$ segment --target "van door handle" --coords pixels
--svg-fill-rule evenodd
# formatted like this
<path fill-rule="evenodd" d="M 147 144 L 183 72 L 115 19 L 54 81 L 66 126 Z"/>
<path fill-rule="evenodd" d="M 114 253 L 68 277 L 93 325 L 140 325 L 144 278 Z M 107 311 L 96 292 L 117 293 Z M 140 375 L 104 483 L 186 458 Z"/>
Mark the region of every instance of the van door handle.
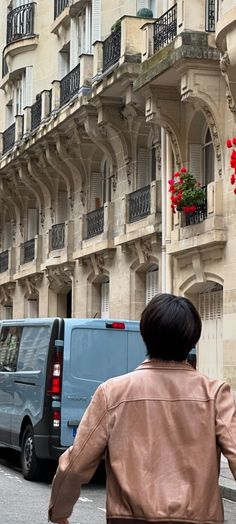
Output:
<path fill-rule="evenodd" d="M 87 397 L 80 397 L 76 395 L 69 395 L 66 397 L 70 400 L 85 401 L 87 400 Z"/>
<path fill-rule="evenodd" d="M 77 420 L 68 420 L 67 425 L 70 427 L 74 427 L 79 426 L 79 421 Z"/>

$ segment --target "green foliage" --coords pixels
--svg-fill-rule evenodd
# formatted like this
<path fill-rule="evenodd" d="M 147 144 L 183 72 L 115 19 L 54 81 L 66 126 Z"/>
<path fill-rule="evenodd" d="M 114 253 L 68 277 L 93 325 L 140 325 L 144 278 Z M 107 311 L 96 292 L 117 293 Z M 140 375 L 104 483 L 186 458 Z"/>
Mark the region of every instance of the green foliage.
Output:
<path fill-rule="evenodd" d="M 153 13 L 151 9 L 146 8 L 142 8 L 137 11 L 137 17 L 146 18 L 153 18 Z"/>

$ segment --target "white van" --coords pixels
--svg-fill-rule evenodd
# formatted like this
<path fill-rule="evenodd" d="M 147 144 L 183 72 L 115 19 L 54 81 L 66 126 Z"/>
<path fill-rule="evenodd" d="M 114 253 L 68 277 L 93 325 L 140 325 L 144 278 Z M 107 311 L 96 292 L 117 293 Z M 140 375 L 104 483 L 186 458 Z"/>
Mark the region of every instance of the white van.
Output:
<path fill-rule="evenodd" d="M 145 357 L 145 347 L 140 335 L 138 322 L 132 321 L 93 319 L 70 319 L 48 318 L 44 319 L 32 319 L 1 321 L 0 336 L 0 443 L 21 451 L 22 473 L 27 480 L 36 480 L 40 475 L 43 459 L 57 459 L 66 448 L 71 445 L 82 416 L 99 384 L 112 377 L 126 373 L 134 369 Z"/>

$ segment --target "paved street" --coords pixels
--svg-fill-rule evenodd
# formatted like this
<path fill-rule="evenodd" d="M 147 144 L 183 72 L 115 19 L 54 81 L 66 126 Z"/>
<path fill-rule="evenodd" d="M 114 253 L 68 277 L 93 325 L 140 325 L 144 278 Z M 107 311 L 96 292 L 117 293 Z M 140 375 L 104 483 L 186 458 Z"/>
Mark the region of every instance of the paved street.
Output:
<path fill-rule="evenodd" d="M 44 482 L 37 483 L 29 482 L 24 480 L 20 472 L 19 457 L 17 453 L 0 448 L 0 481 L 1 503 L 1 523 L 8 524 L 47 524 L 47 508 L 50 492 L 50 474 Z M 83 488 L 80 499 L 70 520 L 70 524 L 105 524 L 105 487 L 104 480 L 101 476 L 88 486 Z M 224 500 L 225 514 L 225 524 L 235 524 L 236 520 L 236 503 Z"/>

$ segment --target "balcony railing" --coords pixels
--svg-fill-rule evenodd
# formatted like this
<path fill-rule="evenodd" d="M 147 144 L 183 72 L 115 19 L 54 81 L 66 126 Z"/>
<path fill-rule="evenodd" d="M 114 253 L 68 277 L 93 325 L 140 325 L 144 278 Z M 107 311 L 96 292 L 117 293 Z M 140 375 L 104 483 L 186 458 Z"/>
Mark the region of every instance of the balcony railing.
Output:
<path fill-rule="evenodd" d="M 60 83 L 61 90 L 60 91 L 60 106 L 64 105 L 66 103 L 79 91 L 80 83 L 80 66 L 79 64 L 63 78 L 62 79 Z"/>
<path fill-rule="evenodd" d="M 150 203 L 151 199 L 150 190 L 150 186 L 148 185 L 134 192 L 129 194 L 129 222 L 131 223 L 139 220 L 150 214 Z"/>
<path fill-rule="evenodd" d="M 104 40 L 103 45 L 103 71 L 107 70 L 108 68 L 119 60 L 121 51 L 121 28 L 120 26 L 114 31 Z"/>
<path fill-rule="evenodd" d="M 42 105 L 42 99 L 41 94 L 36 97 L 36 101 L 31 107 L 31 130 L 33 130 L 36 128 L 37 128 L 41 121 Z"/>
<path fill-rule="evenodd" d="M 51 235 L 51 250 L 63 249 L 65 246 L 65 223 L 59 223 L 61 224 L 56 224 L 52 226 Z"/>
<path fill-rule="evenodd" d="M 87 214 L 87 237 L 88 239 L 92 237 L 102 233 L 104 229 L 104 209 L 105 208 L 101 207 Z"/>
<path fill-rule="evenodd" d="M 8 250 L 4 251 L 5 252 L 0 253 L 0 273 L 2 273 L 8 270 L 9 258 L 9 254 Z"/>
<path fill-rule="evenodd" d="M 22 247 L 23 247 L 23 264 L 33 261 L 35 257 L 35 238 L 34 238 L 25 242 Z"/>
<path fill-rule="evenodd" d="M 203 204 L 197 206 L 197 210 L 193 213 L 185 215 L 185 226 L 197 224 L 203 222 L 207 217 L 207 186 L 203 186 L 202 188 L 204 191 L 204 200 Z"/>
<path fill-rule="evenodd" d="M 164 47 L 168 44 L 174 39 L 177 34 L 177 4 L 176 4 L 166 12 L 155 22 L 154 27 L 154 51 L 157 51 Z"/>
<path fill-rule="evenodd" d="M 69 4 L 69 0 L 54 0 L 54 21 L 61 13 Z"/>
<path fill-rule="evenodd" d="M 3 154 L 4 154 L 12 148 L 15 142 L 15 123 L 13 124 L 3 132 Z"/>
<path fill-rule="evenodd" d="M 15 41 L 30 36 L 34 34 L 34 20 L 35 2 L 23 5 L 11 10 L 7 17 L 7 44 Z"/>
<path fill-rule="evenodd" d="M 215 32 L 216 19 L 216 0 L 207 0 L 206 3 L 206 31 L 209 32 Z M 218 13 L 218 8 L 217 11 Z"/>

